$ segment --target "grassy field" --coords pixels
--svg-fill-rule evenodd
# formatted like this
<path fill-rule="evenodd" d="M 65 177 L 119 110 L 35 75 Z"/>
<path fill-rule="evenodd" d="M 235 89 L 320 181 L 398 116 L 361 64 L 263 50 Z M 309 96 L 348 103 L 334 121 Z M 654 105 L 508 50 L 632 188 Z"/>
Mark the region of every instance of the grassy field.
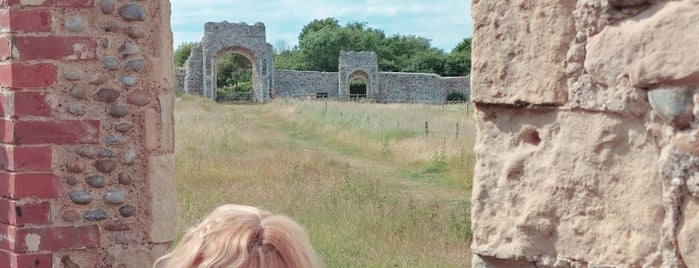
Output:
<path fill-rule="evenodd" d="M 292 217 L 306 228 L 316 250 L 327 267 L 470 267 L 470 191 L 474 157 L 472 148 L 475 130 L 465 105 L 382 104 L 285 100 L 258 105 L 224 105 L 190 96 L 177 98 L 176 109 L 177 190 L 180 215 L 178 222 L 178 237 L 205 214 L 220 204 L 235 203 L 256 206 Z M 430 134 L 425 136 L 425 121 L 429 124 Z M 457 122 L 460 133 L 456 136 Z"/>

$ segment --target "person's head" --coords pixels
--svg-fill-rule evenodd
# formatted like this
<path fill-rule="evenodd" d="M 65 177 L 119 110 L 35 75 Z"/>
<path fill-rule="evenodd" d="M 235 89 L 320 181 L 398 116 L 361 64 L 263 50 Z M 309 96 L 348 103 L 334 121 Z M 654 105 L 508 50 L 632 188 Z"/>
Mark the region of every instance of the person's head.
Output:
<path fill-rule="evenodd" d="M 307 268 L 321 267 L 313 250 L 305 230 L 293 220 L 284 216 L 272 214 L 254 207 L 237 205 L 224 205 L 217 208 L 203 219 L 203 221 L 186 233 L 180 242 L 174 250 L 156 261 L 154 267 L 165 268 L 243 268 L 263 267 L 278 268 L 291 267 Z"/>

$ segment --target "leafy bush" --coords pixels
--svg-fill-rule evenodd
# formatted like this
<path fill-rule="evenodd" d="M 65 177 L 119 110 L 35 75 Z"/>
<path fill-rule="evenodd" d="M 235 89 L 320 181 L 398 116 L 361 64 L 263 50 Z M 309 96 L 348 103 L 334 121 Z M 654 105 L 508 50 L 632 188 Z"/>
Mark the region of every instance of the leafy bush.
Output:
<path fill-rule="evenodd" d="M 446 97 L 446 101 L 453 102 L 463 102 L 467 101 L 467 97 L 463 93 L 459 92 L 452 92 Z"/>
<path fill-rule="evenodd" d="M 177 48 L 174 52 L 174 62 L 175 66 L 180 67 L 182 67 L 191 54 L 191 50 L 193 46 L 197 45 L 197 42 L 182 42 Z"/>
<path fill-rule="evenodd" d="M 252 81 L 247 81 L 245 82 L 239 82 L 237 86 L 236 86 L 234 90 L 237 92 L 248 92 L 252 91 Z"/>

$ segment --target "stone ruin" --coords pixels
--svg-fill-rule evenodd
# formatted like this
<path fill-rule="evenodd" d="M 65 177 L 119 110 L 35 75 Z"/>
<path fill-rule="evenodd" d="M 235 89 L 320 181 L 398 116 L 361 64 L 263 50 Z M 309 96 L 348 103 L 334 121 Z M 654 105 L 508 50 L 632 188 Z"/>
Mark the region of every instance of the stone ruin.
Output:
<path fill-rule="evenodd" d="M 216 63 L 219 58 L 231 52 L 237 53 L 247 58 L 252 64 L 253 102 L 264 102 L 270 99 L 274 73 L 273 46 L 266 41 L 265 25 L 259 22 L 254 25 L 250 26 L 245 23 L 230 23 L 225 21 L 220 23 L 206 22 L 204 32 L 204 36 L 201 42 L 194 46 L 186 63 L 185 91 L 189 93 L 198 94 L 210 99 L 216 99 L 217 95 L 216 86 Z"/>
<path fill-rule="evenodd" d="M 393 72 L 379 72 L 378 67 L 378 58 L 374 52 L 364 52 L 340 51 L 338 72 L 325 72 L 278 70 L 276 72 L 273 94 L 275 97 L 288 98 L 331 98 L 341 100 L 347 100 L 358 99 L 350 94 L 350 82 L 355 79 L 361 79 L 366 85 L 366 93 L 362 97 L 373 101 L 385 103 L 405 102 L 414 103 L 443 103 L 449 94 L 456 92 L 461 93 L 466 97 L 470 95 L 469 77 L 444 77 L 434 74 Z"/>
<path fill-rule="evenodd" d="M 477 106 L 478 136 L 475 149 L 477 159 L 472 199 L 473 267 L 699 267 L 699 92 L 699 56 L 695 50 L 699 38 L 699 0 L 666 1 L 654 0 L 474 1 L 472 6 L 474 18 L 472 100 Z"/>
<path fill-rule="evenodd" d="M 379 75 L 377 54 L 373 52 L 349 52 L 341 51 L 339 56 L 338 73 L 338 81 L 339 79 L 337 90 L 339 99 L 350 99 L 350 84 L 353 79 L 360 79 L 366 85 L 366 99 L 378 99 Z"/>
<path fill-rule="evenodd" d="M 327 72 L 275 70 L 272 47 L 266 40 L 264 24 L 259 22 L 252 26 L 242 23 L 229 23 L 225 21 L 220 23 L 209 22 L 205 24 L 205 33 L 201 43 L 193 47 L 189 58 L 185 64 L 186 76 L 178 75 L 176 87 L 182 87 L 186 93 L 201 95 L 210 99 L 216 99 L 216 62 L 218 58 L 230 52 L 241 54 L 251 61 L 253 68 L 253 102 L 265 102 L 273 98 L 332 98 L 342 100 L 350 100 L 349 86 L 352 79 L 361 79 L 366 85 L 366 98 L 380 102 L 443 102 L 450 93 L 457 92 L 469 96 L 470 92 L 469 77 L 443 77 L 433 74 L 386 72 L 379 72 L 377 55 L 373 52 L 340 52 L 338 67 L 339 72 Z"/>
<path fill-rule="evenodd" d="M 0 267 L 18 268 L 35 267 L 151 267 L 154 260 L 165 252 L 175 233 L 176 204 L 175 199 L 174 170 L 172 35 L 169 27 L 170 11 L 169 1 L 61 0 L 0 0 L 0 100 L 1 125 L 0 166 Z"/>

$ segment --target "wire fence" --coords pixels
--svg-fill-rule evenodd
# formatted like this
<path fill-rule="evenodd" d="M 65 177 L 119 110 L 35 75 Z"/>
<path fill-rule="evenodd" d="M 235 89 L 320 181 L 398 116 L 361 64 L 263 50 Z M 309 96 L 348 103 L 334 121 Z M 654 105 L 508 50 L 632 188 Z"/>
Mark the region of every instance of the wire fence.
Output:
<path fill-rule="evenodd" d="M 427 137 L 441 137 L 458 139 L 473 135 L 475 129 L 470 118 L 473 114 L 474 105 L 466 101 L 447 101 L 437 102 L 395 101 L 379 103 L 356 94 L 350 97 L 350 102 L 329 98 L 319 98 L 315 95 L 300 95 L 292 98 L 276 99 L 286 104 L 294 104 L 305 103 L 310 110 L 317 109 L 320 114 L 329 116 L 329 120 L 342 123 L 351 124 L 367 131 L 375 132 L 379 135 L 390 135 L 407 136 L 423 135 Z M 423 109 L 420 113 L 388 118 L 379 112 L 377 107 L 389 106 L 393 104 L 403 104 L 419 106 Z M 217 101 L 222 102 L 233 102 L 237 103 L 252 102 L 252 92 L 218 92 Z M 373 107 L 362 107 L 348 108 L 337 103 L 349 103 L 357 105 L 380 105 Z M 448 114 L 452 116 L 441 116 Z M 454 114 L 460 115 L 458 118 Z"/>

